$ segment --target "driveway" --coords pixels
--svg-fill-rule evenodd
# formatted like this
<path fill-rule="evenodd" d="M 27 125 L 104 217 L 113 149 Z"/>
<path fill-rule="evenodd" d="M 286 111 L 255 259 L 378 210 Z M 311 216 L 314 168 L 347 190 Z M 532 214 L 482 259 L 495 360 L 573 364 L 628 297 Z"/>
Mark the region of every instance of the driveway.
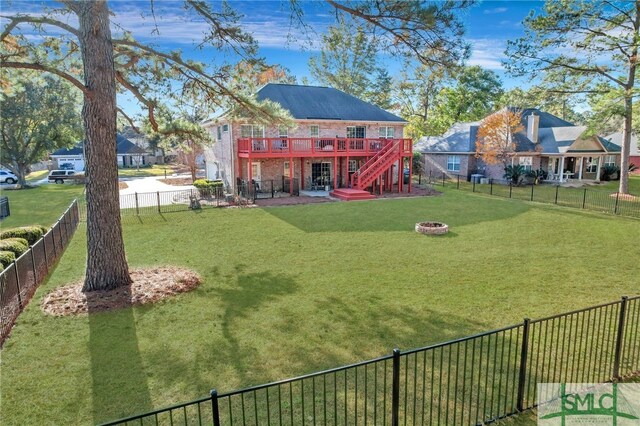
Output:
<path fill-rule="evenodd" d="M 139 178 L 123 179 L 120 181 L 127 182 L 128 188 L 120 190 L 120 205 L 121 209 L 128 208 L 136 208 L 136 198 L 134 194 L 138 193 L 137 200 L 137 207 L 147 207 L 159 205 L 169 205 L 178 202 L 184 202 L 188 203 L 188 197 L 182 193 L 180 197 L 176 197 L 180 192 L 196 188 L 192 185 L 176 186 L 172 185 L 168 185 L 160 181 L 164 177 L 147 177 Z"/>

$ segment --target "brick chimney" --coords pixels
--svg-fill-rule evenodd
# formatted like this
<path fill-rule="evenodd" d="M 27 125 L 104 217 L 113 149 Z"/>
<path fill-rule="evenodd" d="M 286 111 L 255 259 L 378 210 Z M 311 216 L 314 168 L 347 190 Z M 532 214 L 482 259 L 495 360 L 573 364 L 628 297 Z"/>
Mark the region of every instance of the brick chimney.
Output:
<path fill-rule="evenodd" d="M 533 142 L 538 143 L 539 118 L 540 117 L 532 112 L 531 114 L 527 116 L 527 138 Z"/>

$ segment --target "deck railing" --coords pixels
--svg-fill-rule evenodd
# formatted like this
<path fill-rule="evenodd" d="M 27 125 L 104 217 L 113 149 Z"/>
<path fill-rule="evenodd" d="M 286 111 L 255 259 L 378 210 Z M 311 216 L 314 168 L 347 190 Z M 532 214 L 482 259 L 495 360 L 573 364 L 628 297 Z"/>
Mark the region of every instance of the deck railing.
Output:
<path fill-rule="evenodd" d="M 166 424 L 262 425 L 351 424 L 392 425 L 408 424 L 437 425 L 478 425 L 494 421 L 536 406 L 535 392 L 537 383 L 595 383 L 617 380 L 640 371 L 640 296 L 534 320 L 525 319 L 522 323 L 471 336 L 407 351 L 394 350 L 391 354 L 374 359 L 281 381 L 218 394 L 214 389 L 208 397 L 107 423 L 111 425 Z"/>
<path fill-rule="evenodd" d="M 239 138 L 238 143 L 238 153 L 243 154 L 248 154 L 260 156 L 292 156 L 307 155 L 329 156 L 333 155 L 344 156 L 348 155 L 359 156 L 367 156 L 374 155 L 387 145 L 400 141 L 401 152 L 409 156 L 412 152 L 412 140 L 408 139 L 360 138 L 356 139 L 352 138 Z"/>

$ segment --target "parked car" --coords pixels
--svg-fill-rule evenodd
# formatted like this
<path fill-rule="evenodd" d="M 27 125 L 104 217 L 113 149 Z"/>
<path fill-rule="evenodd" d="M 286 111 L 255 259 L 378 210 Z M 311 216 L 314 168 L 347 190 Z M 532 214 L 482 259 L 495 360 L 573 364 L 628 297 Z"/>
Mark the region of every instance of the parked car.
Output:
<path fill-rule="evenodd" d="M 49 173 L 48 178 L 48 182 L 54 182 L 57 184 L 62 184 L 66 181 L 70 181 L 74 183 L 84 183 L 84 174 L 77 172 L 73 170 L 53 170 Z"/>
<path fill-rule="evenodd" d="M 0 170 L 0 183 L 14 184 L 17 183 L 18 179 L 16 175 L 9 171 L 5 170 Z"/>

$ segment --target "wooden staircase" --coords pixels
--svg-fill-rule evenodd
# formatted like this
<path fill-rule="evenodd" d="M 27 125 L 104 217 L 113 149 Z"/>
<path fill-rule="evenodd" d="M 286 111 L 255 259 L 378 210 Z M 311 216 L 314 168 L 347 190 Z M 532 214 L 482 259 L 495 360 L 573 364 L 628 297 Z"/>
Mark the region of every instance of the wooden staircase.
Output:
<path fill-rule="evenodd" d="M 400 155 L 400 142 L 398 140 L 387 144 L 361 166 L 351 177 L 351 188 L 336 189 L 331 192 L 331 196 L 345 200 L 361 200 L 374 198 L 376 197 L 366 190 L 375 181 L 397 162 L 402 163 Z"/>

